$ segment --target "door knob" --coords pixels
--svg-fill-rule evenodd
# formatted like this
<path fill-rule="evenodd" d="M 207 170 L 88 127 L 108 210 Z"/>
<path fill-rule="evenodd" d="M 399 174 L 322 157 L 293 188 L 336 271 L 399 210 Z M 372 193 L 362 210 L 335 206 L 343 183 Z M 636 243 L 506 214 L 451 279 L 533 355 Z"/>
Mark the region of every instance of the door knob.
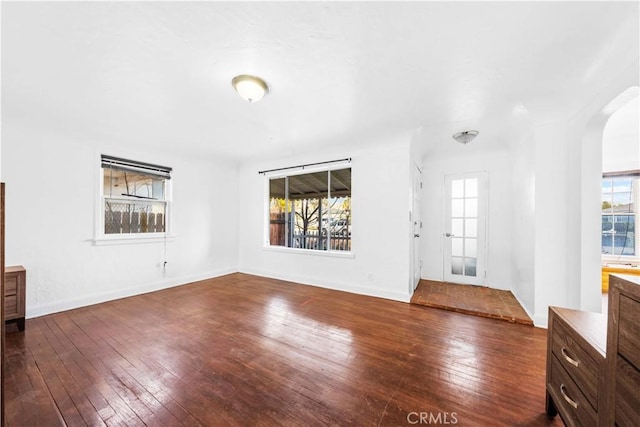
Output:
<path fill-rule="evenodd" d="M 446 237 L 453 237 L 455 236 L 451 233 L 448 233 L 448 232 L 443 235 Z"/>
<path fill-rule="evenodd" d="M 418 234 L 414 234 L 414 238 L 417 238 L 421 236 Z"/>

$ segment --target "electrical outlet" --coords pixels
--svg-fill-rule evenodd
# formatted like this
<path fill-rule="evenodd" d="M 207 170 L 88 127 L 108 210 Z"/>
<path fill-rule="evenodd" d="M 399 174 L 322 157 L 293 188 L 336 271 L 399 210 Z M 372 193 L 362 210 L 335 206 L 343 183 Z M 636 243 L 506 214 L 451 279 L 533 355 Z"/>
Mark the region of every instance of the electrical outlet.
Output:
<path fill-rule="evenodd" d="M 374 280 L 374 276 L 373 273 L 368 273 L 367 276 L 368 281 L 372 281 Z"/>

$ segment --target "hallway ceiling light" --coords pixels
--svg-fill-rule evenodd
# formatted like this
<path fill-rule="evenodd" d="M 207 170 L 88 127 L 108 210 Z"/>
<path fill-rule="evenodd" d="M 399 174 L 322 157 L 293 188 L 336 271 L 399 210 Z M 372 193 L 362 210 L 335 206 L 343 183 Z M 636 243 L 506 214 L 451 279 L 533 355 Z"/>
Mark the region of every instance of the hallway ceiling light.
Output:
<path fill-rule="evenodd" d="M 473 130 L 468 130 L 470 131 L 465 131 L 459 132 L 453 135 L 453 138 L 458 142 L 463 144 L 467 144 L 473 140 L 478 134 L 480 132 Z"/>
<path fill-rule="evenodd" d="M 259 77 L 248 75 L 238 75 L 232 79 L 232 85 L 238 94 L 244 99 L 251 103 L 259 101 L 268 93 L 269 89 L 266 83 Z"/>

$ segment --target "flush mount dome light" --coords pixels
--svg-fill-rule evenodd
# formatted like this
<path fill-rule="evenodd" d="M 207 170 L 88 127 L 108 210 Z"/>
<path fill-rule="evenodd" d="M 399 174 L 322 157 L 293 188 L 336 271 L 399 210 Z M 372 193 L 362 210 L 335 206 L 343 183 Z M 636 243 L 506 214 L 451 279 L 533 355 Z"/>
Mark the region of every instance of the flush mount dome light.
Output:
<path fill-rule="evenodd" d="M 463 144 L 467 144 L 473 140 L 478 134 L 480 132 L 473 130 L 468 130 L 470 131 L 465 131 L 459 132 L 453 135 L 453 139 L 454 139 L 458 142 Z"/>
<path fill-rule="evenodd" d="M 264 97 L 269 91 L 267 84 L 259 77 L 248 75 L 238 75 L 232 79 L 232 85 L 238 94 L 244 99 L 251 103 L 258 101 Z"/>

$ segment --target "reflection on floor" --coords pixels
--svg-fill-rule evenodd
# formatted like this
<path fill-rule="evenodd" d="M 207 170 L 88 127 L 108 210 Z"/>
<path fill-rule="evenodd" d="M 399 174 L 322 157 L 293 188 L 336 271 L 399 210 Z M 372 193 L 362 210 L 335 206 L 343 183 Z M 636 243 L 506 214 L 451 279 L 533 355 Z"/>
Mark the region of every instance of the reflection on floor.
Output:
<path fill-rule="evenodd" d="M 410 303 L 473 315 L 509 321 L 510 322 L 528 325 L 533 325 L 533 322 L 510 291 L 499 290 L 481 286 L 465 285 L 426 280 L 421 280 L 412 298 Z"/>
<path fill-rule="evenodd" d="M 397 426 L 458 424 L 464 426 L 562 426 L 561 417 L 547 418 L 545 411 L 546 330 L 316 287 L 239 273 L 26 320 L 26 330 L 6 334 L 4 401 L 7 426 L 159 426 Z"/>

